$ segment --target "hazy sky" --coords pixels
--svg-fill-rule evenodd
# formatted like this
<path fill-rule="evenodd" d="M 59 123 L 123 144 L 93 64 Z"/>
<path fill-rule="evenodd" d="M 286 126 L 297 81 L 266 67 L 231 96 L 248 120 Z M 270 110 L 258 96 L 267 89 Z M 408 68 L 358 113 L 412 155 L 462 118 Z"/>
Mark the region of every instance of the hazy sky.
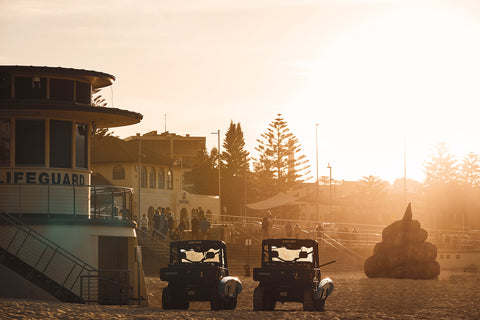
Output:
<path fill-rule="evenodd" d="M 138 125 L 113 129 L 114 133 L 122 137 L 154 130 L 164 132 L 166 115 L 168 132 L 206 136 L 208 149 L 217 144 L 217 136 L 209 134 L 220 129 L 223 138 L 231 120 L 240 122 L 245 133 L 247 149 L 255 155 L 256 140 L 278 113 L 282 113 L 292 131 L 300 140 L 304 154 L 308 156 L 315 177 L 315 124 L 318 124 L 319 176 L 328 175 L 327 163 L 332 163 L 334 179 L 357 180 L 363 176 L 374 175 L 390 181 L 403 177 L 404 143 L 407 147 L 407 177 L 423 181 L 423 164 L 437 142 L 448 142 L 451 151 L 460 158 L 470 151 L 480 154 L 479 126 L 480 84 L 480 1 L 308 0 L 162 0 L 76 0 L 0 0 L 0 65 L 42 65 L 90 69 L 113 74 L 118 78 L 112 89 L 104 90 L 103 94 L 115 107 L 141 112 L 145 119 Z"/>

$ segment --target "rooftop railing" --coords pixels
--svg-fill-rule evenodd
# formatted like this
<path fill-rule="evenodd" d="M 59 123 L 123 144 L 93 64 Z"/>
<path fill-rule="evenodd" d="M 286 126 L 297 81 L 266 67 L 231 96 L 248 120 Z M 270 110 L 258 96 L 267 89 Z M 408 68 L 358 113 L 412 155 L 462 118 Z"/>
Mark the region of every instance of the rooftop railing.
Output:
<path fill-rule="evenodd" d="M 42 184 L 0 184 L 0 209 L 19 216 L 26 215 L 45 215 L 49 216 L 60 215 L 85 216 L 91 219 L 124 220 L 133 220 L 133 189 L 125 187 L 92 185 L 64 185 Z"/>

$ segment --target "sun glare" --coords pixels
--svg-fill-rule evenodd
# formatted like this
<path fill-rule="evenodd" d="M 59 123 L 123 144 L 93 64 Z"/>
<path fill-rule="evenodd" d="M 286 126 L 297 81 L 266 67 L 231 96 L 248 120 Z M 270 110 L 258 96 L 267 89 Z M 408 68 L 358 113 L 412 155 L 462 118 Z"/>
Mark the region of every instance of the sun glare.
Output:
<path fill-rule="evenodd" d="M 466 14 L 439 7 L 435 10 L 421 8 L 388 11 L 376 19 L 360 23 L 337 37 L 329 44 L 318 49 L 320 57 L 310 73 L 310 86 L 301 97 L 303 104 L 310 106 L 311 122 L 320 122 L 322 129 L 322 155 L 331 161 L 337 161 L 350 168 L 338 168 L 348 177 L 373 174 L 391 180 L 403 176 L 403 142 L 407 141 L 410 151 L 409 158 L 413 165 L 410 171 L 418 179 L 422 178 L 422 164 L 434 143 L 444 141 L 464 153 L 471 145 L 468 138 L 476 121 L 467 114 L 480 103 L 476 88 L 480 87 L 480 63 L 478 59 L 480 55 L 479 26 Z M 306 139 L 304 144 L 310 146 L 315 145 L 314 123 L 300 135 Z M 392 167 L 381 162 L 387 153 L 395 153 L 399 160 Z M 328 145 L 328 139 L 332 134 L 345 145 Z M 355 152 L 365 149 L 365 156 L 352 158 Z M 315 163 L 315 154 L 310 153 L 311 163 Z M 373 167 L 377 172 L 367 172 Z M 368 151 L 373 142 L 375 147 Z"/>

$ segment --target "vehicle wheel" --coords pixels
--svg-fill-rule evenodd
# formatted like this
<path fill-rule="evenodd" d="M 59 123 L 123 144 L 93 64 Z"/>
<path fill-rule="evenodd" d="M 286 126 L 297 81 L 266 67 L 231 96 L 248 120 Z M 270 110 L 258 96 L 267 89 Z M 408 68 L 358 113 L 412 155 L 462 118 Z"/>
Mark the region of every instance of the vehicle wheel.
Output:
<path fill-rule="evenodd" d="M 315 307 L 313 296 L 313 290 L 308 288 L 304 290 L 303 309 L 305 311 L 312 311 L 316 310 L 316 305 Z"/>
<path fill-rule="evenodd" d="M 272 311 L 275 309 L 276 301 L 272 298 L 272 294 L 268 291 L 270 290 L 266 290 L 264 291 L 263 304 L 263 309 L 266 311 Z"/>
<path fill-rule="evenodd" d="M 223 306 L 223 300 L 220 296 L 218 292 L 218 288 L 215 288 L 212 292 L 210 303 L 212 311 L 213 310 L 221 310 Z"/>
<path fill-rule="evenodd" d="M 226 298 L 224 304 L 224 309 L 227 310 L 234 310 L 236 308 L 237 302 L 237 297 L 233 297 L 235 298 Z"/>
<path fill-rule="evenodd" d="M 317 311 L 325 311 L 325 300 L 319 300 L 315 301 L 315 307 Z"/>
<path fill-rule="evenodd" d="M 174 307 L 174 303 L 173 290 L 169 287 L 167 287 L 163 289 L 162 294 L 162 308 L 166 310 L 175 308 Z"/>
<path fill-rule="evenodd" d="M 186 296 L 182 295 L 178 295 L 176 298 L 176 308 L 183 310 L 187 310 L 189 307 L 189 301 Z"/>
<path fill-rule="evenodd" d="M 258 287 L 254 289 L 253 303 L 253 307 L 254 311 L 260 311 L 264 310 L 263 302 L 264 296 L 264 288 L 262 287 Z"/>

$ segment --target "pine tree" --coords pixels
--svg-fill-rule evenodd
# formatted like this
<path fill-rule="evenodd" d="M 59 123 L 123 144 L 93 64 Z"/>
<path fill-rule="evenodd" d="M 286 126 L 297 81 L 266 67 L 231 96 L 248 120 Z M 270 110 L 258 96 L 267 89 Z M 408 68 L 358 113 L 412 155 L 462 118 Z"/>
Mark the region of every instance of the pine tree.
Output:
<path fill-rule="evenodd" d="M 463 158 L 460 167 L 460 181 L 466 185 L 472 187 L 478 187 L 480 184 L 480 156 L 472 152 L 470 152 Z"/>
<path fill-rule="evenodd" d="M 280 113 L 270 124 L 266 132 L 261 135 L 261 139 L 256 139 L 259 144 L 255 149 L 260 153 L 259 159 L 255 163 L 254 167 L 258 178 L 269 180 L 258 181 L 266 187 L 270 184 L 269 189 L 274 192 L 283 191 L 287 191 L 297 184 L 311 177 L 307 177 L 310 173 L 308 161 L 305 155 L 300 155 L 301 147 L 298 140 L 289 129 L 286 121 L 282 117 Z"/>
<path fill-rule="evenodd" d="M 224 150 L 221 155 L 222 161 L 222 205 L 227 209 L 227 213 L 231 215 L 238 215 L 242 213 L 242 206 L 245 202 L 245 190 L 248 168 L 249 170 L 248 159 L 249 153 L 245 149 L 245 144 L 243 132 L 239 123 L 235 125 L 232 121 L 228 130 L 225 136 L 224 145 L 223 143 Z"/>
<path fill-rule="evenodd" d="M 199 194 L 210 195 L 214 195 L 218 194 L 218 172 L 215 168 L 215 159 L 217 152 L 212 149 L 210 156 L 204 146 L 198 153 L 196 158 L 195 163 L 192 169 L 192 181 L 194 185 L 196 190 Z"/>
<path fill-rule="evenodd" d="M 425 167 L 424 172 L 426 176 L 425 184 L 428 186 L 442 184 L 448 184 L 453 183 L 457 181 L 457 161 L 452 154 L 449 153 L 447 143 L 438 143 L 435 148 L 430 160 L 423 166 Z"/>
<path fill-rule="evenodd" d="M 239 176 L 244 175 L 245 170 L 248 170 L 248 160 L 249 152 L 245 150 L 245 144 L 243 132 L 240 123 L 236 124 L 235 125 L 232 121 L 228 130 L 225 136 L 225 139 L 223 144 L 224 150 L 221 156 L 223 164 L 222 169 L 222 174 L 234 176 Z"/>

